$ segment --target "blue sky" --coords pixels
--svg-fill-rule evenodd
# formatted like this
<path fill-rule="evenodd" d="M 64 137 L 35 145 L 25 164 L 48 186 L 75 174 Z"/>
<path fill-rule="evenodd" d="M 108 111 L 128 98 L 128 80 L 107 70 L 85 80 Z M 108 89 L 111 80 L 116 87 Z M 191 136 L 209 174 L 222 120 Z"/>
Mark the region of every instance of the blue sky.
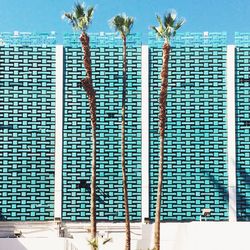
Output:
<path fill-rule="evenodd" d="M 86 5 L 95 5 L 95 10 L 94 19 L 89 31 L 92 32 L 111 32 L 107 22 L 114 15 L 125 12 L 127 15 L 135 17 L 135 22 L 133 31 L 143 33 L 145 38 L 150 26 L 156 24 L 155 13 L 162 15 L 168 10 L 175 9 L 180 17 L 184 17 L 187 21 L 181 31 L 186 32 L 200 32 L 204 31 L 215 32 L 225 31 L 228 33 L 229 43 L 233 42 L 234 31 L 245 32 L 250 32 L 250 0 L 156 0 L 90 0 L 85 1 Z M 61 19 L 62 14 L 66 11 L 71 11 L 76 0 L 0 0 L 0 32 L 13 31 L 47 32 L 54 31 L 60 36 L 65 32 L 71 32 L 72 30 L 69 24 Z"/>

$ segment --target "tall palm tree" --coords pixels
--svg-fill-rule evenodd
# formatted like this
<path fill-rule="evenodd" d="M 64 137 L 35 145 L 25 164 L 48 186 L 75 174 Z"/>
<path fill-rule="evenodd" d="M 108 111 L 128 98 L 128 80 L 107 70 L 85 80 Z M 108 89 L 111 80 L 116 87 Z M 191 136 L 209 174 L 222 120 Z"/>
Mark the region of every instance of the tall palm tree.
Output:
<path fill-rule="evenodd" d="M 90 220 L 91 224 L 91 239 L 92 241 L 96 239 L 96 94 L 94 88 L 92 79 L 91 56 L 90 50 L 89 37 L 87 33 L 87 30 L 92 20 L 94 11 L 94 7 L 87 7 L 83 5 L 85 4 L 76 3 L 74 7 L 72 12 L 63 14 L 69 21 L 74 29 L 81 32 L 80 40 L 82 47 L 84 53 L 83 62 L 86 72 L 86 77 L 83 79 L 81 79 L 81 86 L 86 92 L 88 99 L 91 117 L 92 135 L 92 165 L 91 188 L 91 216 Z M 96 249 L 96 246 L 92 246 L 93 249 Z"/>
<path fill-rule="evenodd" d="M 122 102 L 122 111 L 121 134 L 121 161 L 122 171 L 123 183 L 124 203 L 125 213 L 126 235 L 126 241 L 125 248 L 126 250 L 130 250 L 131 246 L 130 226 L 129 213 L 128 201 L 127 180 L 126 174 L 125 157 L 125 129 L 126 101 L 126 88 L 127 82 L 126 84 L 127 78 L 127 61 L 126 57 L 127 53 L 127 36 L 130 32 L 133 25 L 134 21 L 133 17 L 129 17 L 124 14 L 120 14 L 111 19 L 110 24 L 115 30 L 115 31 L 119 32 L 123 41 L 123 79 Z"/>
<path fill-rule="evenodd" d="M 171 39 L 175 36 L 177 31 L 184 23 L 184 19 L 177 19 L 176 11 L 172 11 L 163 16 L 163 21 L 157 14 L 157 20 L 159 25 L 157 27 L 153 26 L 151 27 L 156 33 L 159 37 L 164 39 L 164 42 L 162 50 L 162 59 L 161 82 L 161 86 L 159 100 L 159 124 L 160 146 L 159 167 L 158 182 L 157 197 L 155 215 L 155 221 L 154 244 L 154 250 L 160 250 L 160 218 L 161 200 L 162 184 L 163 178 L 164 156 L 164 139 L 166 119 L 166 104 L 168 84 L 168 65 L 171 46 L 170 45 Z"/>

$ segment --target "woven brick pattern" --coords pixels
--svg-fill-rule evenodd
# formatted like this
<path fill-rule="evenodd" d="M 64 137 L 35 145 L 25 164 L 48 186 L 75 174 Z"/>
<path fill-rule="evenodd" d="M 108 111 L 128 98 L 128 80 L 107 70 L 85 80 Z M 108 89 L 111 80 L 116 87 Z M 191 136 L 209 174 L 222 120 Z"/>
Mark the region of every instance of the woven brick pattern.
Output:
<path fill-rule="evenodd" d="M 235 32 L 235 45 L 240 47 L 241 46 L 249 46 L 250 44 L 250 33 L 248 32 L 242 33 L 244 32 Z"/>
<path fill-rule="evenodd" d="M 250 197 L 250 135 L 250 121 L 249 117 L 250 103 L 250 77 L 249 73 L 250 57 L 250 46 L 240 46 L 236 48 L 236 62 L 237 60 L 236 69 L 236 136 L 237 140 L 236 141 L 237 145 L 236 149 L 237 173 L 237 212 L 238 220 L 243 221 L 250 221 L 250 211 L 249 207 Z"/>
<path fill-rule="evenodd" d="M 227 33 L 225 32 L 196 32 L 198 33 L 190 32 L 180 32 L 182 33 L 177 33 L 175 37 L 172 40 L 172 45 L 175 46 L 206 46 L 217 45 L 221 46 L 227 44 Z M 150 32 L 148 38 L 148 44 L 151 46 L 162 46 L 163 41 L 164 40 L 156 36 L 155 32 Z"/>
<path fill-rule="evenodd" d="M 54 129 L 55 119 L 55 47 L 25 47 L 0 46 L 0 53 L 0 149 L 0 220 L 48 220 L 53 219 L 54 173 L 54 141 L 55 133 Z"/>
<path fill-rule="evenodd" d="M 227 159 L 226 155 L 227 141 L 226 118 L 226 85 L 225 80 L 226 46 L 211 46 L 189 47 L 184 47 L 172 48 L 169 67 L 169 87 L 167 105 L 167 116 L 165 150 L 165 164 L 162 197 L 162 208 L 161 219 L 167 221 L 199 220 L 202 209 L 208 207 L 212 209 L 211 220 L 228 220 L 227 169 Z M 160 85 L 161 58 L 162 54 L 161 47 L 150 47 L 150 54 L 150 176 L 150 217 L 154 220 L 154 215 L 158 174 L 159 144 L 158 121 L 158 100 Z"/>
<path fill-rule="evenodd" d="M 15 31 L 14 33 L 8 32 L 1 32 L 0 35 L 0 45 L 14 45 L 18 46 L 23 45 L 55 45 L 56 43 L 56 36 L 55 32 L 47 33 L 39 33 L 25 32 L 21 32 Z"/>
<path fill-rule="evenodd" d="M 122 46 L 122 41 L 121 36 L 117 33 L 107 33 L 101 32 L 99 33 L 91 33 L 89 34 L 91 43 L 91 47 L 107 47 Z M 65 33 L 63 38 L 63 42 L 64 46 L 80 47 L 79 46 L 79 39 L 80 35 L 77 31 L 77 33 Z M 127 37 L 127 47 L 141 46 L 141 36 L 137 33 L 133 33 L 135 34 L 129 34 Z"/>
<path fill-rule="evenodd" d="M 92 49 L 93 79 L 97 95 L 97 191 L 97 219 L 115 221 L 124 219 L 121 165 L 120 127 L 121 121 L 122 77 L 122 47 L 100 47 Z M 82 51 L 79 47 L 65 47 L 65 102 L 63 176 L 63 219 L 68 220 L 89 220 L 90 216 L 90 187 L 91 165 L 91 132 L 90 117 L 87 98 L 84 90 L 78 87 L 80 79 L 84 77 L 84 72 L 82 62 Z M 141 133 L 141 123 L 141 106 L 140 99 L 141 91 L 140 87 L 141 83 L 141 47 L 135 47 L 128 50 L 127 112 L 126 147 L 126 155 L 128 171 L 128 184 L 130 215 L 132 220 L 140 220 L 141 212 Z M 81 180 L 84 183 L 81 189 L 78 185 Z"/>

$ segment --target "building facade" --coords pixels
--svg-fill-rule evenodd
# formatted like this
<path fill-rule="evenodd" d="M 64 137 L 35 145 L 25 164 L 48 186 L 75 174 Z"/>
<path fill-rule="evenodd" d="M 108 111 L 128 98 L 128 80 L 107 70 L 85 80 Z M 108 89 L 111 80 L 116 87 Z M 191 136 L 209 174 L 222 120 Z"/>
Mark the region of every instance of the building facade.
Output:
<path fill-rule="evenodd" d="M 85 74 L 82 64 L 82 51 L 76 35 L 65 35 L 64 45 L 56 45 L 55 34 L 2 33 L 0 37 L 0 163 L 0 220 L 43 221 L 59 218 L 66 221 L 89 221 L 90 213 L 91 129 L 87 98 L 84 92 L 79 86 L 79 81 Z M 237 220 L 244 221 L 249 220 L 250 205 L 248 201 L 250 194 L 248 173 L 250 172 L 249 103 L 249 81 L 250 40 L 247 34 L 236 34 L 235 45 L 227 45 L 225 33 L 185 33 L 177 36 L 172 47 L 169 68 L 169 88 L 167 102 L 167 116 L 165 150 L 165 165 L 161 215 L 163 221 L 195 221 L 200 220 L 204 207 L 212 210 L 210 220 L 219 221 Z M 142 45 L 139 35 L 134 35 L 129 38 L 128 47 L 126 154 L 130 215 L 132 221 L 143 221 L 145 217 L 153 220 L 158 173 L 159 138 L 158 133 L 158 102 L 162 53 L 161 49 L 162 43 L 150 34 L 148 45 Z M 122 221 L 124 217 L 122 183 L 120 160 L 120 136 L 122 81 L 122 45 L 119 36 L 101 33 L 91 35 L 91 55 L 93 70 L 93 79 L 97 95 L 97 217 L 99 221 Z"/>

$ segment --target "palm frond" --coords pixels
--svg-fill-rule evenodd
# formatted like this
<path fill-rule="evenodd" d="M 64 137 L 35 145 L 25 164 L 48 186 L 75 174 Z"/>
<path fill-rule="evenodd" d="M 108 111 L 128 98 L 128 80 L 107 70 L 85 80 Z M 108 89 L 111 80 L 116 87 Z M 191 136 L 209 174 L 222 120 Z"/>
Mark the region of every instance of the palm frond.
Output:
<path fill-rule="evenodd" d="M 96 249 L 98 248 L 98 239 L 96 238 L 92 238 L 94 239 L 89 239 L 88 241 L 89 245 Z"/>
<path fill-rule="evenodd" d="M 171 11 L 165 15 L 164 14 L 163 20 L 159 17 L 161 16 L 156 15 L 157 20 L 159 24 L 159 26 L 158 27 L 152 26 L 151 28 L 155 31 L 157 35 L 169 42 L 170 42 L 171 38 L 172 38 L 175 36 L 178 29 L 181 28 L 185 21 L 185 20 L 181 18 L 178 21 L 176 12 L 173 10 Z"/>
<path fill-rule="evenodd" d="M 134 24 L 134 18 L 132 17 L 127 17 L 125 20 L 124 26 L 125 26 L 126 30 L 126 34 L 127 36 L 130 32 Z"/>
<path fill-rule="evenodd" d="M 64 13 L 64 16 L 70 21 L 74 20 L 73 19 L 73 17 L 72 13 Z"/>
<path fill-rule="evenodd" d="M 87 14 L 86 15 L 88 23 L 90 23 L 92 21 L 94 12 L 94 7 L 90 6 L 92 7 L 87 8 L 87 12 L 86 10 Z"/>
<path fill-rule="evenodd" d="M 122 30 L 123 24 L 123 20 L 121 16 L 119 15 L 118 15 L 114 17 L 110 20 L 110 24 L 111 28 L 113 28 L 116 30 L 114 31 L 123 32 L 123 28 Z"/>
<path fill-rule="evenodd" d="M 104 245 L 108 242 L 112 240 L 112 238 L 110 237 L 105 239 L 104 238 L 103 245 Z"/>
<path fill-rule="evenodd" d="M 172 26 L 173 22 L 173 20 L 171 14 L 172 13 L 167 13 L 164 17 L 163 25 L 166 27 L 171 26 Z"/>
<path fill-rule="evenodd" d="M 84 4 L 81 4 L 77 2 L 78 3 L 75 3 L 73 10 L 71 13 L 65 13 L 64 15 L 69 21 L 74 29 L 79 30 L 85 32 L 88 28 L 91 23 L 92 19 L 93 19 L 94 7 L 85 7 Z"/>
<path fill-rule="evenodd" d="M 66 17 L 66 18 L 75 30 L 75 27 L 76 29 L 77 24 L 76 20 L 72 13 L 64 13 L 64 17 Z"/>
<path fill-rule="evenodd" d="M 158 15 L 156 15 L 157 20 L 160 26 L 163 26 L 163 24 L 160 16 Z"/>
<path fill-rule="evenodd" d="M 186 20 L 182 18 L 182 19 L 179 20 L 175 26 L 175 29 L 176 31 L 183 26 L 183 25 L 186 21 Z"/>
<path fill-rule="evenodd" d="M 77 19 L 83 18 L 85 16 L 85 12 L 83 4 L 77 3 L 75 3 L 74 10 L 74 14 Z"/>
<path fill-rule="evenodd" d="M 166 37 L 165 36 L 165 28 L 164 28 L 162 20 L 160 16 L 158 15 L 156 15 L 157 20 L 159 24 L 160 25 L 156 27 L 154 26 L 150 27 L 156 32 L 157 36 L 158 36 L 162 38 Z"/>
<path fill-rule="evenodd" d="M 161 37 L 162 37 L 161 32 L 160 32 L 158 27 L 152 26 L 151 25 L 151 29 L 153 29 L 158 36 Z"/>
<path fill-rule="evenodd" d="M 133 26 L 134 22 L 134 19 L 135 18 L 126 16 L 126 14 L 120 14 L 114 17 L 110 20 L 110 26 L 115 29 L 115 31 L 120 33 L 122 37 L 127 36 L 130 32 Z"/>

